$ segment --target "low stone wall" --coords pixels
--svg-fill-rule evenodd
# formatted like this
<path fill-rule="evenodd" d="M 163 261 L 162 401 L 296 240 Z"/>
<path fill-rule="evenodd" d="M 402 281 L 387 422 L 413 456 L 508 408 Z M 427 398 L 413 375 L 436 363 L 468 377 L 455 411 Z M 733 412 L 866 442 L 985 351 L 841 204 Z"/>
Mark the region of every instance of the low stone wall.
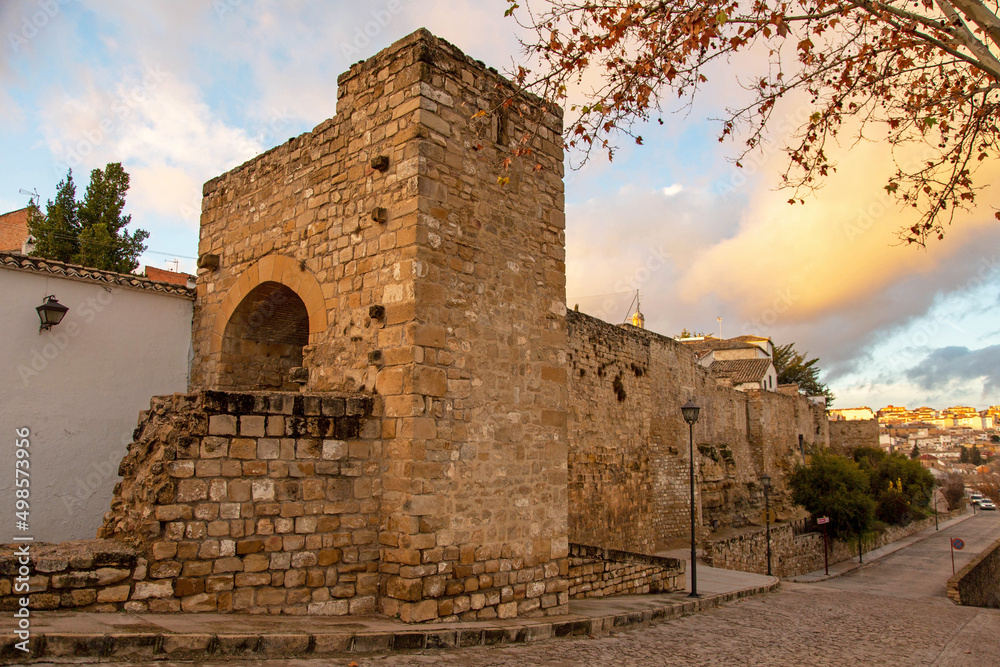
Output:
<path fill-rule="evenodd" d="M 120 611 L 134 591 L 136 570 L 145 571 L 145 562 L 136 549 L 115 540 L 84 540 L 56 544 L 34 543 L 7 544 L 0 547 L 0 610 L 7 611 L 21 608 L 20 598 L 29 598 L 31 610 L 78 609 L 93 611 Z"/>
<path fill-rule="evenodd" d="M 997 540 L 964 567 L 948 581 L 948 595 L 956 604 L 979 607 L 1000 608 L 1000 540 Z"/>
<path fill-rule="evenodd" d="M 792 525 L 784 523 L 771 525 L 772 573 L 780 577 L 789 577 L 822 569 L 824 565 L 824 541 L 822 532 L 816 532 L 794 535 Z M 712 567 L 764 574 L 767 570 L 765 528 L 759 528 L 731 537 L 706 541 L 704 555 L 705 562 Z M 935 521 L 933 517 L 903 526 L 891 526 L 874 537 L 861 540 L 863 551 L 877 549 L 934 525 Z M 829 563 L 834 564 L 857 556 L 858 546 L 856 539 L 845 542 L 830 539 Z M 940 514 L 939 521 L 945 521 L 961 514 L 964 508 L 952 512 Z"/>
<path fill-rule="evenodd" d="M 685 562 L 675 559 L 650 556 L 581 545 L 570 544 L 568 581 L 569 585 L 569 598 L 574 599 L 619 595 L 659 593 L 680 590 L 684 585 Z"/>
<path fill-rule="evenodd" d="M 125 610 L 160 612 L 233 612 L 337 615 L 376 613 L 380 579 L 378 564 L 380 421 L 371 418 L 371 398 L 350 396 L 210 391 L 153 398 L 150 411 L 143 413 L 120 471 L 122 477 L 100 535 L 133 544 L 146 562 L 139 565 Z"/>

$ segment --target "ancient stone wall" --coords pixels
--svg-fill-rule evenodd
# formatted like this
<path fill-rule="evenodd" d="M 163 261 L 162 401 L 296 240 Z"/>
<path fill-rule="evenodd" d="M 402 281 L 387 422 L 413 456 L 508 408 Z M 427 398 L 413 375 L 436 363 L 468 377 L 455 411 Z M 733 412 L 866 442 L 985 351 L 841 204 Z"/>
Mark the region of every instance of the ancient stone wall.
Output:
<path fill-rule="evenodd" d="M 948 596 L 956 603 L 961 605 L 992 608 L 1000 608 L 1000 540 L 997 540 L 948 580 Z"/>
<path fill-rule="evenodd" d="M 741 392 L 719 384 L 708 370 L 698 365 L 692 352 L 672 339 L 632 326 L 614 326 L 577 312 L 568 312 L 569 438 L 570 539 L 574 542 L 652 554 L 671 538 L 685 535 L 689 529 L 689 430 L 679 407 L 692 398 L 702 409 L 694 428 L 697 524 L 701 533 L 713 528 L 744 525 L 764 502 L 758 476 L 766 472 L 774 478 L 773 502 L 780 503 L 786 497 L 781 473 L 801 458 L 798 440 L 827 446 L 823 410 L 811 407 L 804 397 L 773 392 Z"/>
<path fill-rule="evenodd" d="M 879 432 L 877 420 L 843 420 L 827 421 L 830 434 L 830 447 L 835 453 L 850 456 L 854 449 L 861 447 L 868 447 L 879 448 Z"/>
<path fill-rule="evenodd" d="M 824 569 L 824 541 L 822 532 L 812 532 L 795 535 L 791 523 L 780 523 L 771 525 L 772 573 L 780 577 L 789 577 Z M 757 528 L 742 531 L 737 535 L 705 541 L 705 562 L 712 567 L 764 574 L 767 570 L 766 550 L 767 545 L 765 528 Z M 889 526 L 883 530 L 862 540 L 862 549 L 868 552 L 909 536 L 934 525 L 934 517 L 910 523 L 905 526 Z M 830 539 L 828 561 L 830 565 L 852 558 L 857 558 L 858 546 L 856 539 L 845 541 Z M 939 520 L 944 521 L 961 514 L 962 510 L 940 515 Z"/>
<path fill-rule="evenodd" d="M 676 559 L 655 557 L 572 544 L 570 548 L 568 579 L 570 599 L 578 599 L 616 595 L 661 593 L 682 590 L 685 585 L 685 562 Z"/>
<path fill-rule="evenodd" d="M 565 286 L 561 111 L 519 94 L 501 76 L 421 29 L 339 77 L 337 115 L 309 132 L 205 184 L 194 336 L 193 387 L 240 389 L 282 386 L 305 373 L 305 389 L 375 392 L 383 401 L 381 484 L 382 612 L 408 621 L 563 613 L 566 608 L 566 463 Z M 530 158 L 516 158 L 508 173 L 499 166 L 517 145 L 530 150 Z M 303 305 L 288 319 L 273 294 Z M 308 331 L 300 358 L 274 343 L 297 346 Z M 303 371 L 286 362 L 300 359 Z"/>
<path fill-rule="evenodd" d="M 689 433 L 679 406 L 693 397 L 703 409 L 694 431 L 699 526 L 742 525 L 760 506 L 759 474 L 775 475 L 775 503 L 785 494 L 778 474 L 798 454 L 798 437 L 819 443 L 826 435 L 801 397 L 768 392 L 749 395 L 722 386 L 676 341 L 641 329 L 616 327 L 565 310 L 561 111 L 519 94 L 492 70 L 421 29 L 340 76 L 336 117 L 205 184 L 193 334 L 192 394 L 155 399 L 140 424 L 102 534 L 131 542 L 142 554 L 126 609 L 334 614 L 379 612 L 408 622 L 470 620 L 563 614 L 568 610 L 569 538 L 598 547 L 651 553 L 667 539 L 687 533 Z M 624 588 L 651 586 L 652 569 Z M 603 578 L 624 574 L 615 566 Z"/>
<path fill-rule="evenodd" d="M 381 422 L 372 416 L 373 402 L 369 397 L 275 393 L 212 392 L 153 398 L 150 410 L 141 417 L 134 441 L 120 467 L 122 477 L 100 535 L 133 544 L 141 555 L 133 587 L 124 608 L 131 611 L 243 611 L 255 613 L 324 614 L 375 613 L 379 587 L 379 558 Z"/>
<path fill-rule="evenodd" d="M 21 608 L 21 598 L 30 598 L 30 610 L 78 609 L 92 611 L 120 611 L 133 592 L 135 568 L 141 559 L 136 549 L 116 540 L 80 540 L 53 544 L 25 542 L 0 546 L 0 610 L 9 611 Z M 22 587 L 27 584 L 30 596 Z"/>

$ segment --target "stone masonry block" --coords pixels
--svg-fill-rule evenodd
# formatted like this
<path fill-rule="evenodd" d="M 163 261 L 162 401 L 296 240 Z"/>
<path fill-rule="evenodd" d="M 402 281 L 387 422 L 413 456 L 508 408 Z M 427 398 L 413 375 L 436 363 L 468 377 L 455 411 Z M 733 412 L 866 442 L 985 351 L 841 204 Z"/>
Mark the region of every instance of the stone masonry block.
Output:
<path fill-rule="evenodd" d="M 276 438 L 262 438 L 257 441 L 257 455 L 260 459 L 267 460 L 277 460 L 280 456 L 280 440 Z"/>
<path fill-rule="evenodd" d="M 160 580 L 162 581 L 152 582 L 142 581 L 136 582 L 131 598 L 134 600 L 144 600 L 152 598 L 168 598 L 173 596 L 174 592 L 172 580 Z"/>
<path fill-rule="evenodd" d="M 389 597 L 401 600 L 415 601 L 422 598 L 423 585 L 421 579 L 406 579 L 399 577 L 390 577 L 386 585 L 386 593 Z"/>
<path fill-rule="evenodd" d="M 252 496 L 254 501 L 273 501 L 275 498 L 275 487 L 274 480 L 270 479 L 256 479 L 252 481 Z"/>
<path fill-rule="evenodd" d="M 228 450 L 229 439 L 224 437 L 215 437 L 209 436 L 202 439 L 200 451 L 200 454 L 203 459 L 212 458 L 221 458 L 227 456 Z M 221 417 L 229 417 L 222 415 Z"/>
<path fill-rule="evenodd" d="M 323 440 L 322 447 L 322 458 L 325 460 L 338 460 L 347 458 L 348 454 L 348 446 L 346 442 L 341 440 Z"/>
<path fill-rule="evenodd" d="M 209 435 L 218 436 L 233 435 L 237 435 L 237 424 L 236 417 L 231 415 L 211 415 L 209 418 Z"/>
<path fill-rule="evenodd" d="M 257 440 L 253 438 L 233 438 L 229 445 L 229 454 L 230 458 L 248 460 L 257 458 Z"/>
<path fill-rule="evenodd" d="M 266 434 L 266 417 L 261 415 L 244 415 L 240 417 L 240 435 L 246 437 L 264 437 Z"/>
<path fill-rule="evenodd" d="M 177 484 L 176 499 L 179 502 L 190 502 L 208 499 L 208 485 L 205 479 L 183 479 Z"/>

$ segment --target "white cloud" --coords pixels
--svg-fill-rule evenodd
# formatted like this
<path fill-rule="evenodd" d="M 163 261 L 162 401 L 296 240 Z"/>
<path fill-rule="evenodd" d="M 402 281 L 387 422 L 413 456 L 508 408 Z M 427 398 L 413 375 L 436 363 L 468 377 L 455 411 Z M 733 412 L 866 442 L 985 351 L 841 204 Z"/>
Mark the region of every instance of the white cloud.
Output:
<path fill-rule="evenodd" d="M 74 97 L 59 99 L 53 96 L 43 102 L 41 127 L 49 147 L 58 162 L 83 171 L 117 160 L 136 176 L 129 196 L 132 204 L 162 213 L 177 215 L 180 203 L 171 199 L 181 196 L 181 189 L 199 193 L 201 182 L 235 166 L 261 152 L 264 147 L 240 128 L 232 127 L 215 117 L 211 109 L 199 99 L 196 88 L 156 68 L 148 68 L 141 79 L 119 84 L 114 91 L 101 90 L 93 81 L 86 82 L 83 92 Z M 179 201 L 187 205 L 192 197 L 184 196 Z"/>

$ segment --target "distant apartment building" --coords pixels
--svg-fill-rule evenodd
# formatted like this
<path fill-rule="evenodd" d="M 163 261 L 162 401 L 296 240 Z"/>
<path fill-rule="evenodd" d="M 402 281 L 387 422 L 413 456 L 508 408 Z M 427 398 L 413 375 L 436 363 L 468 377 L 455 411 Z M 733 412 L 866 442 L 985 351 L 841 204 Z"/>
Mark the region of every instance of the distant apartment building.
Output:
<path fill-rule="evenodd" d="M 904 407 L 889 405 L 877 411 L 877 416 L 880 424 L 899 424 L 911 421 L 911 413 Z"/>

